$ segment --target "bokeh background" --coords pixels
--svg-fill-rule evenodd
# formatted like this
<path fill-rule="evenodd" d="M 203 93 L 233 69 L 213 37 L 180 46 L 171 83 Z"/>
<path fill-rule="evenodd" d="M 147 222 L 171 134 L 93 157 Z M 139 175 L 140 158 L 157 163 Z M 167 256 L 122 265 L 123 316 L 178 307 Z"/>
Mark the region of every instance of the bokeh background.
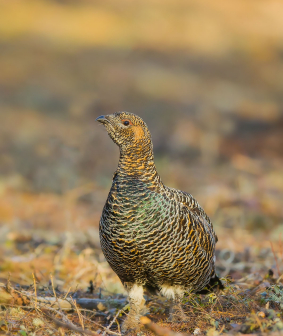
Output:
<path fill-rule="evenodd" d="M 136 113 L 146 121 L 152 133 L 157 168 L 165 184 L 192 193 L 213 220 L 220 240 L 218 244 L 219 266 L 223 276 L 229 275 L 237 279 L 239 269 L 248 271 L 261 269 L 269 259 L 269 267 L 278 270 L 272 254 L 270 242 L 274 244 L 275 253 L 282 253 L 281 235 L 283 218 L 283 24 L 282 16 L 283 5 L 282 1 L 236 0 L 219 0 L 211 2 L 200 0 L 52 0 L 0 0 L 0 269 L 0 276 L 7 277 L 9 273 L 16 282 L 30 283 L 33 269 L 40 281 L 48 281 L 49 271 L 55 272 L 56 281 L 61 285 L 79 283 L 84 287 L 93 277 L 95 268 L 112 290 L 122 290 L 99 250 L 98 227 L 99 219 L 117 163 L 119 152 L 106 133 L 95 121 L 97 116 L 123 110 Z M 227 267 L 227 261 L 238 261 L 243 265 L 235 268 Z M 224 265 L 221 269 L 221 257 Z"/>

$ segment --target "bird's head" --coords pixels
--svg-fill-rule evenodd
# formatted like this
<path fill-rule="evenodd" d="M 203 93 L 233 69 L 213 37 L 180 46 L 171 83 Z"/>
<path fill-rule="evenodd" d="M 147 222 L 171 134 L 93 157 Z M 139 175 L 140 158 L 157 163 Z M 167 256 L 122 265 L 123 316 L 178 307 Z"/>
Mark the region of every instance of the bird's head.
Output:
<path fill-rule="evenodd" d="M 104 125 L 109 135 L 114 142 L 119 146 L 121 150 L 125 150 L 130 149 L 134 147 L 139 147 L 151 143 L 151 138 L 150 133 L 145 122 L 141 118 L 136 115 L 132 113 L 126 112 L 117 112 L 110 115 L 105 115 L 99 116 L 96 120 Z"/>

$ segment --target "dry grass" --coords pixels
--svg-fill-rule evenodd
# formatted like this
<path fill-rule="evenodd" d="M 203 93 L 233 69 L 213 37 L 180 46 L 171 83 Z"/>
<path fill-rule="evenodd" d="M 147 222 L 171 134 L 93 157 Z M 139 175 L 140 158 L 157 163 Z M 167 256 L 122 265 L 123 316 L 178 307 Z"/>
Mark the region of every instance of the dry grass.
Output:
<path fill-rule="evenodd" d="M 36 213 L 49 220 L 50 229 L 43 228 L 39 221 L 37 228 L 21 227 L 21 222 L 25 227 L 26 214 L 22 213 L 22 221 L 1 228 L 0 282 L 6 283 L 6 290 L 13 296 L 13 300 L 1 305 L 0 318 L 1 332 L 8 335 L 68 335 L 91 334 L 91 332 L 104 332 L 110 326 L 107 334 L 120 334 L 120 326 L 128 307 L 117 307 L 116 301 L 126 296 L 118 279 L 108 266 L 99 248 L 96 229 L 90 230 L 91 223 L 85 224 L 84 228 L 75 232 L 70 230 L 66 232 L 64 227 L 55 228 L 61 215 L 72 209 L 72 215 L 68 215 L 75 223 L 76 216 L 83 217 L 87 207 L 82 210 L 80 204 L 73 200 L 71 208 L 66 196 L 53 196 L 49 194 L 48 198 L 29 197 L 30 206 L 35 210 L 29 212 L 30 219 Z M 189 318 L 188 322 L 174 324 L 167 322 L 169 304 L 162 297 L 148 297 L 150 312 L 148 316 L 156 325 L 148 324 L 157 333 L 170 331 L 185 333 L 205 333 L 210 336 L 225 333 L 261 333 L 282 330 L 281 300 L 283 305 L 283 290 L 281 290 L 281 276 L 283 270 L 282 241 L 273 241 L 271 246 L 260 234 L 256 236 L 241 228 L 228 229 L 222 228 L 219 232 L 219 248 L 217 252 L 217 267 L 226 285 L 224 292 L 207 295 L 189 295 L 184 300 L 184 308 Z M 101 299 L 106 301 L 93 310 L 85 309 L 74 303 L 80 298 Z M 56 304 L 61 299 L 69 299 L 72 304 L 72 308 L 59 308 Z M 26 207 L 26 201 L 24 197 L 22 202 L 18 202 L 18 213 Z M 53 303 L 41 303 L 44 297 L 54 297 Z M 147 331 L 147 335 L 153 335 L 152 331 Z M 41 201 L 46 207 L 40 207 Z M 57 208 L 53 208 L 56 202 Z"/>

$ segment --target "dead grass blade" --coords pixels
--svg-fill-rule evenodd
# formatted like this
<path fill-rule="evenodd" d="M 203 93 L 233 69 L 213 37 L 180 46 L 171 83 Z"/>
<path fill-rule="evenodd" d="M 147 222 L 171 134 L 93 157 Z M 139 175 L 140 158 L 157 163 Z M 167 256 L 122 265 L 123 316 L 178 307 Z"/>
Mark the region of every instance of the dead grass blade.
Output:
<path fill-rule="evenodd" d="M 175 332 L 167 328 L 163 327 L 160 326 L 152 322 L 149 318 L 145 317 L 141 317 L 140 321 L 145 327 L 147 329 L 151 331 L 156 335 L 161 336 L 189 336 L 189 334 L 185 333 L 183 333 Z"/>
<path fill-rule="evenodd" d="M 50 315 L 47 310 L 43 309 L 40 310 L 44 313 L 45 317 L 46 316 L 55 323 L 56 326 L 74 331 L 80 333 L 84 335 L 99 336 L 98 334 L 90 330 L 85 330 L 74 325 L 69 323 L 64 323 Z"/>

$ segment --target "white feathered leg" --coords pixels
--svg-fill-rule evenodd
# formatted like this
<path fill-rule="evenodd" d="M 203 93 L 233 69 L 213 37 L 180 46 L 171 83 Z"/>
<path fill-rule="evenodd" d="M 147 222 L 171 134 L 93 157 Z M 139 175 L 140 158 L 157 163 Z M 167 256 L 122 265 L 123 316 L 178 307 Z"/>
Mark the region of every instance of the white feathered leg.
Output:
<path fill-rule="evenodd" d="M 131 284 L 127 283 L 125 286 L 128 291 L 128 298 L 130 306 L 130 310 L 128 315 L 123 323 L 122 327 L 122 331 L 125 332 L 137 332 L 140 330 L 141 326 L 140 322 L 140 318 L 145 312 L 145 300 L 143 296 L 143 288 L 141 285 L 135 284 Z"/>
<path fill-rule="evenodd" d="M 170 310 L 169 321 L 174 322 L 180 322 L 187 321 L 188 319 L 182 308 L 182 300 L 185 292 L 183 288 L 179 286 L 163 286 L 161 289 L 161 294 L 165 296 L 167 299 L 171 300 L 171 305 Z"/>

